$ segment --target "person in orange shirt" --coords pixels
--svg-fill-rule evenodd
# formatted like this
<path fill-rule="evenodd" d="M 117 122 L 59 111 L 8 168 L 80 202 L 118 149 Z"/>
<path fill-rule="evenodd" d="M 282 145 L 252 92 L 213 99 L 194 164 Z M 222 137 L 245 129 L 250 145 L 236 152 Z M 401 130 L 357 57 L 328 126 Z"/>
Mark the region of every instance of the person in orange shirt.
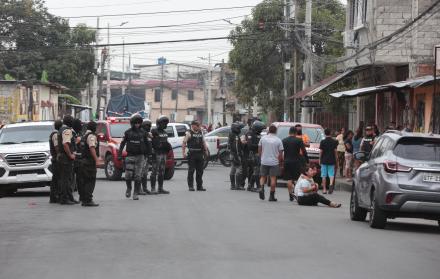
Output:
<path fill-rule="evenodd" d="M 304 143 L 305 147 L 310 147 L 310 139 L 308 135 L 302 133 L 302 125 L 300 124 L 296 124 L 295 127 L 297 131 L 297 138 L 302 139 L 303 143 Z M 304 155 L 303 153 L 302 155 Z"/>

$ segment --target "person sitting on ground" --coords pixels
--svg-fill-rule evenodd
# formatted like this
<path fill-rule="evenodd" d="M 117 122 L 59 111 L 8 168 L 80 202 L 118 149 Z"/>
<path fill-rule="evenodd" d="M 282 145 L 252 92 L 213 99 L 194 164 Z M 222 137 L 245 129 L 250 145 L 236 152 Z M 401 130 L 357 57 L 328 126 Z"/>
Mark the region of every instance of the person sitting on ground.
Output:
<path fill-rule="evenodd" d="M 302 174 L 299 179 L 296 185 L 295 189 L 295 193 L 297 197 L 298 203 L 300 205 L 311 206 L 315 206 L 321 203 L 328 206 L 334 208 L 340 208 L 342 204 L 333 202 L 327 199 L 323 196 L 317 193 L 318 189 L 318 185 L 313 181 L 313 177 L 317 174 L 317 169 L 316 165 L 309 165 L 302 170 Z"/>

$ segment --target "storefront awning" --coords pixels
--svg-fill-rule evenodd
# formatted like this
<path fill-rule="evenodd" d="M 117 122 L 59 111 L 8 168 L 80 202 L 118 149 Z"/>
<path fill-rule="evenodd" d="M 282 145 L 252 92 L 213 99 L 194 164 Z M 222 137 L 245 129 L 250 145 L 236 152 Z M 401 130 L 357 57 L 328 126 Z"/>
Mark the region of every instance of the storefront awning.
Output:
<path fill-rule="evenodd" d="M 331 85 L 339 81 L 345 77 L 353 72 L 353 68 L 348 70 L 342 73 L 337 73 L 327 78 L 326 78 L 319 82 L 297 93 L 289 98 L 290 99 L 296 98 L 298 99 L 302 99 L 305 97 L 310 97 L 318 93 L 326 88 Z"/>
<path fill-rule="evenodd" d="M 355 97 L 369 94 L 382 92 L 385 91 L 389 91 L 395 89 L 411 88 L 415 88 L 432 84 L 434 79 L 433 76 L 426 76 L 422 77 L 405 81 L 395 82 L 383 85 L 368 87 L 361 88 L 333 93 L 330 94 L 331 96 L 336 98 L 347 97 Z M 440 79 L 440 77 L 436 79 L 438 80 Z"/>

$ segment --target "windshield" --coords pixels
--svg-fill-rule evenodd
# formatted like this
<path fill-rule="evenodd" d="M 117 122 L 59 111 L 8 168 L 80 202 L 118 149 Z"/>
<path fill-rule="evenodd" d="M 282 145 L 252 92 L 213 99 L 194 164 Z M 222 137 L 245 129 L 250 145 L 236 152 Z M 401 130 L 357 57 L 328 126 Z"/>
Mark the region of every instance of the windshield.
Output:
<path fill-rule="evenodd" d="M 123 137 L 126 130 L 127 130 L 131 127 L 130 124 L 131 123 L 116 123 L 110 125 L 110 134 L 112 138 L 121 138 Z"/>
<path fill-rule="evenodd" d="M 44 142 L 48 142 L 50 135 L 54 128 L 50 125 L 43 125 L 45 126 L 39 125 L 41 126 L 26 126 L 14 127 L 2 128 L 0 135 L 0 144 L 16 144 L 23 143 Z"/>
<path fill-rule="evenodd" d="M 304 134 L 305 134 L 309 137 L 310 141 L 310 143 L 319 143 L 325 138 L 324 134 L 323 129 L 319 128 L 313 128 L 303 127 L 302 129 Z M 279 126 L 277 130 L 277 136 L 281 139 L 288 137 L 290 128 L 292 127 L 288 126 Z"/>
<path fill-rule="evenodd" d="M 398 143 L 393 152 L 397 156 L 406 159 L 412 160 L 435 161 L 440 161 L 440 140 L 431 139 L 411 138 L 402 138 Z"/>

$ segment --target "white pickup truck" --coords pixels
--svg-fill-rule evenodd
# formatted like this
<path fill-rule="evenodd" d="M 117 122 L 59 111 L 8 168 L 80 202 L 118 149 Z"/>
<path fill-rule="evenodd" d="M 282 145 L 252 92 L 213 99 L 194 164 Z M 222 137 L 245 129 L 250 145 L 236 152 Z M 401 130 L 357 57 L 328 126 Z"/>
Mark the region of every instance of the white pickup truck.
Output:
<path fill-rule="evenodd" d="M 50 170 L 51 160 L 48 140 L 50 135 L 53 130 L 53 122 L 25 122 L 23 123 L 9 124 L 3 127 L 0 131 L 0 195 L 14 193 L 19 189 L 49 186 L 52 179 L 52 174 Z"/>

